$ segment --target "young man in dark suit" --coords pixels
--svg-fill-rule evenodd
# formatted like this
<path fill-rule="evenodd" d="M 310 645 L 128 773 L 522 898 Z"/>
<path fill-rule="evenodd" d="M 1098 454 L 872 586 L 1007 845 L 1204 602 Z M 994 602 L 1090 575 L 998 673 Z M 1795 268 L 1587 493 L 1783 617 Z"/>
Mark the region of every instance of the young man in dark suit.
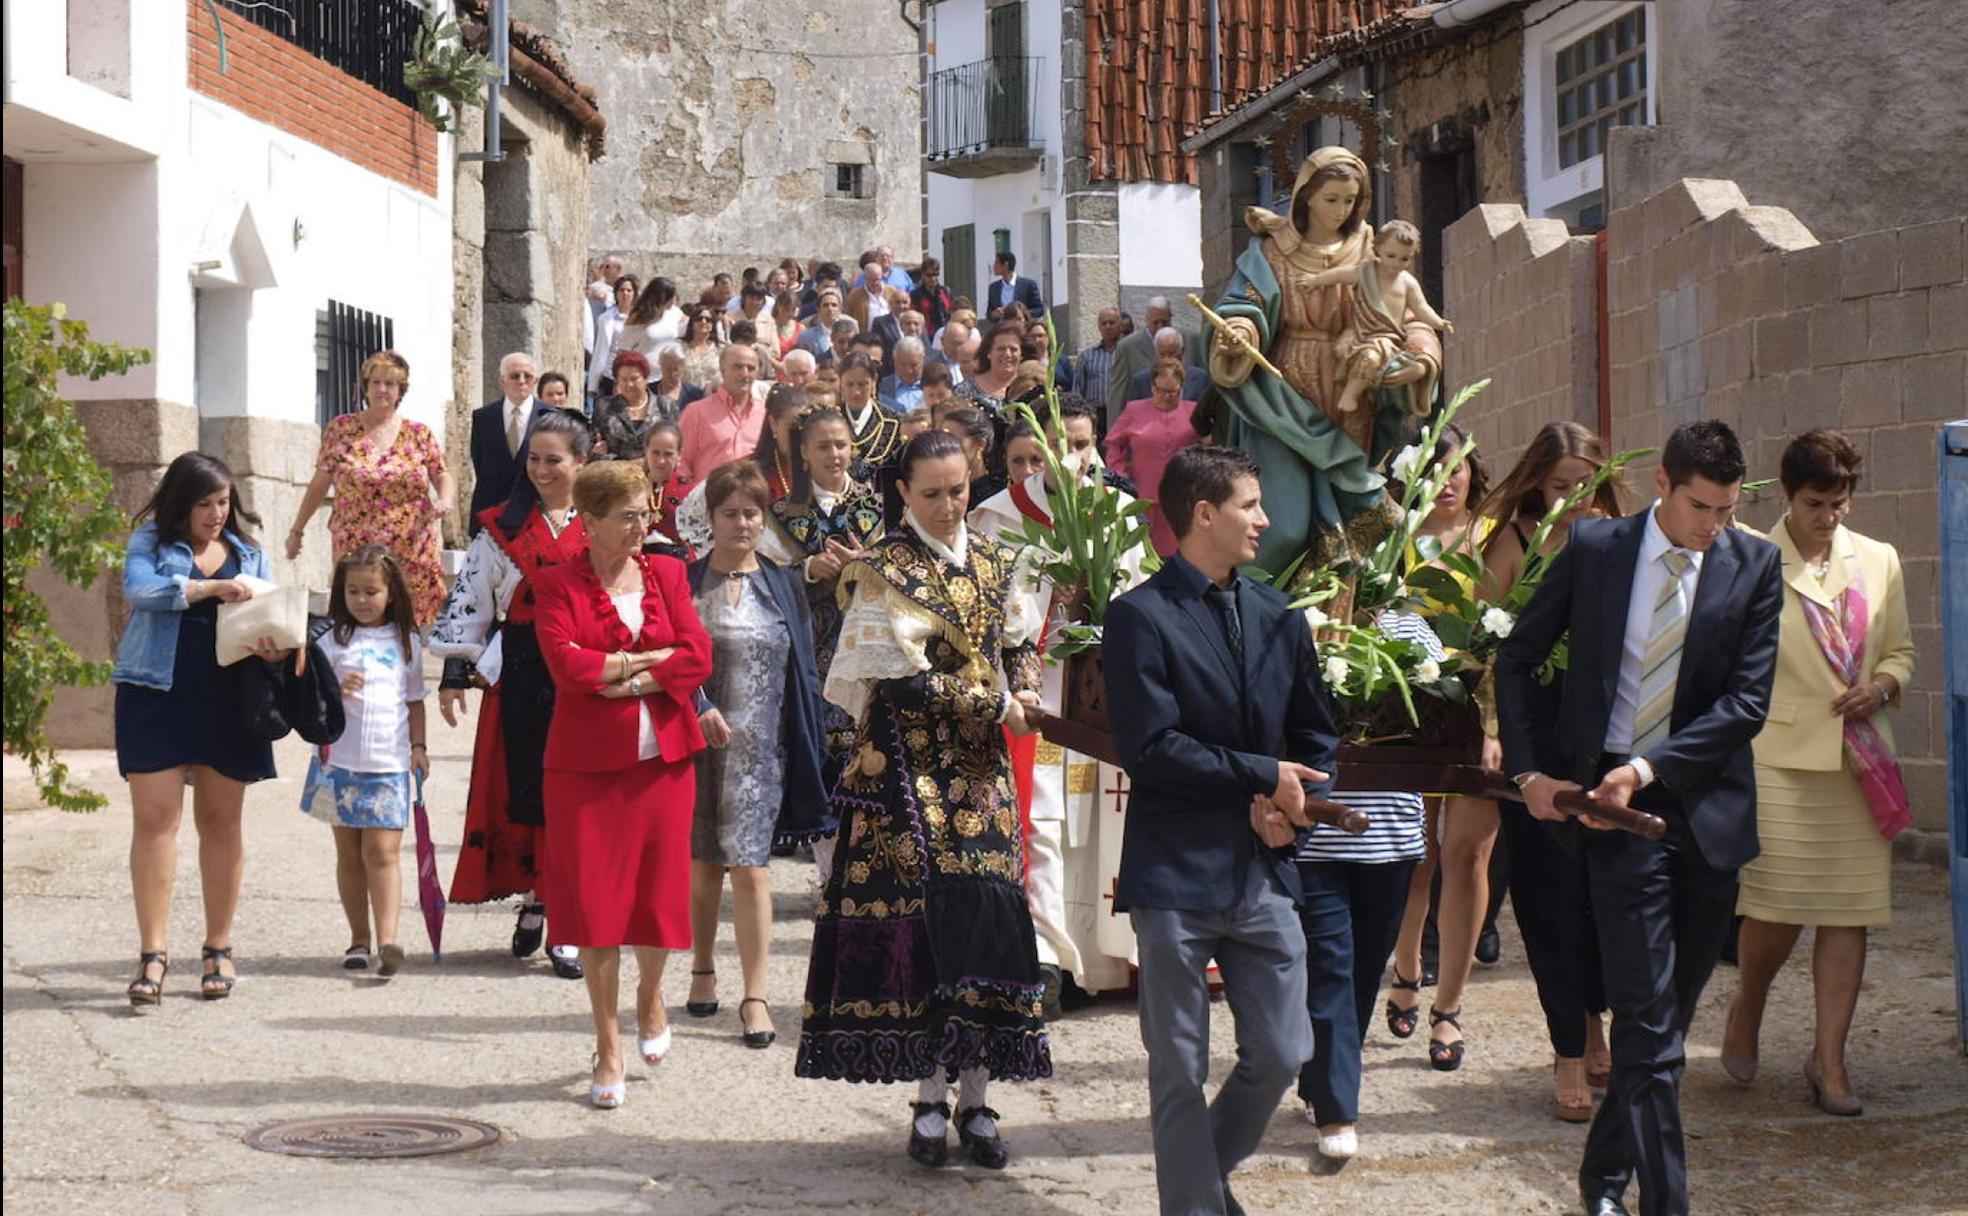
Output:
<path fill-rule="evenodd" d="M 1782 603 L 1781 563 L 1776 547 L 1730 527 L 1746 467 L 1735 435 L 1721 422 L 1682 425 L 1669 437 L 1654 479 L 1660 498 L 1647 512 L 1621 519 L 1581 520 L 1501 648 L 1496 670 L 1505 762 L 1533 816 L 1561 822 L 1554 800 L 1561 791 L 1591 789 L 1594 800 L 1647 810 L 1668 822 L 1667 836 L 1657 842 L 1619 831 L 1586 830 L 1583 845 L 1612 1023 L 1612 1084 L 1588 1135 L 1578 1182 L 1587 1216 L 1622 1215 L 1624 1189 L 1637 1177 L 1643 1216 L 1681 1216 L 1689 1211 L 1679 1096 L 1686 1033 L 1733 918 L 1739 868 L 1758 854 L 1752 743 L 1768 712 Z M 1558 723 L 1541 749 L 1531 721 L 1539 668 L 1568 631 L 1570 640 Z"/>
<path fill-rule="evenodd" d="M 1014 301 L 1024 305 L 1032 320 L 1042 319 L 1047 311 L 1037 284 L 1032 278 L 1016 275 L 1017 258 L 1013 253 L 1007 251 L 996 254 L 994 269 L 997 276 L 988 286 L 986 318 L 995 319 L 1000 310 Z"/>
<path fill-rule="evenodd" d="M 1239 450 L 1199 445 L 1178 452 L 1163 475 L 1161 500 L 1179 538 L 1178 552 L 1146 584 L 1113 602 L 1104 622 L 1104 660 L 1117 749 L 1133 782 L 1115 905 L 1130 912 L 1139 952 L 1139 1017 L 1149 1060 L 1151 1115 L 1161 1211 L 1167 1216 L 1240 1214 L 1226 1177 L 1253 1150 L 1313 1045 L 1306 1009 L 1306 944 L 1296 907 L 1301 889 L 1290 851 L 1299 828 L 1308 828 L 1306 796 L 1329 791 L 1337 736 L 1307 621 L 1280 592 L 1240 576 L 1266 527 L 1256 463 Z M 1212 1103 L 1203 1098 L 1209 1062 L 1209 998 L 1205 970 L 1212 957 L 1220 970 L 1237 1029 L 1238 1062 Z"/>
<path fill-rule="evenodd" d="M 475 477 L 467 532 L 474 537 L 479 529 L 478 515 L 486 508 L 506 501 L 525 464 L 525 446 L 536 408 L 533 392 L 537 377 L 531 357 L 518 351 L 505 355 L 500 362 L 502 397 L 472 411 L 469 453 Z"/>

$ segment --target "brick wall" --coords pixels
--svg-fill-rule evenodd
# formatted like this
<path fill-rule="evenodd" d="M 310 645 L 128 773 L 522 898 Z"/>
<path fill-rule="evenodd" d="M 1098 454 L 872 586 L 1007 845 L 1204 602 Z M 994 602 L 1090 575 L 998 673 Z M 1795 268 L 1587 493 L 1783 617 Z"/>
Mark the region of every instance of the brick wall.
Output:
<path fill-rule="evenodd" d="M 1959 218 L 1822 242 L 1782 208 L 1752 206 L 1733 182 L 1690 179 L 1610 216 L 1607 232 L 1607 346 L 1614 445 L 1625 448 L 1657 445 L 1676 424 L 1704 417 L 1725 420 L 1741 434 L 1754 478 L 1774 477 L 1787 439 L 1816 426 L 1845 430 L 1867 458 L 1850 525 L 1899 548 L 1921 668 L 1893 720 L 1919 826 L 1939 830 L 1945 822 L 1945 740 L 1939 604 L 1937 438 L 1940 420 L 1968 415 L 1968 221 Z M 1591 277 L 1566 279 L 1571 250 L 1590 243 L 1504 207 L 1486 206 L 1451 227 L 1445 315 L 1459 324 L 1448 350 L 1449 387 L 1494 374 L 1498 382 L 1465 416 L 1494 459 L 1511 458 L 1541 422 L 1566 416 L 1593 421 L 1597 382 L 1578 373 L 1599 338 Z M 1783 510 L 1774 488 L 1742 511 L 1747 523 L 1769 528 Z M 1546 352 L 1569 347 L 1575 361 L 1562 371 Z M 1629 483 L 1649 485 L 1652 468 L 1641 467 Z M 1554 337 L 1548 328 L 1570 316 L 1570 332 Z"/>
<path fill-rule="evenodd" d="M 218 9 L 226 37 L 226 72 L 219 72 L 218 45 L 209 8 L 200 0 L 187 0 L 189 87 L 359 165 L 434 197 L 438 186 L 437 131 L 414 110 L 224 8 Z"/>

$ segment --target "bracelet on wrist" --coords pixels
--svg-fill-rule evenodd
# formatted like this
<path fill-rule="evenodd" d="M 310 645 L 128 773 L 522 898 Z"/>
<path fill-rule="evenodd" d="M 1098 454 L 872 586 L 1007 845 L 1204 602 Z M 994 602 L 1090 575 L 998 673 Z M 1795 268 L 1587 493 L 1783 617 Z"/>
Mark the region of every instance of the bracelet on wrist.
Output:
<path fill-rule="evenodd" d="M 426 744 L 419 742 L 414 742 L 410 744 L 410 749 L 414 751 L 419 750 L 428 750 Z"/>

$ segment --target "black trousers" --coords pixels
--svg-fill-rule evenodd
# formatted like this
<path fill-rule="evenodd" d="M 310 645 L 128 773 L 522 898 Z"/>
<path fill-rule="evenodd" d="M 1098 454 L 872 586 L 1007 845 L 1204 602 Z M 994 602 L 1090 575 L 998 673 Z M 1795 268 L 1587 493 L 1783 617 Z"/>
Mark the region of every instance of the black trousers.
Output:
<path fill-rule="evenodd" d="M 1641 1216 L 1686 1216 L 1689 1208 L 1679 1089 L 1685 1066 L 1685 1038 L 1702 990 L 1718 958 L 1734 912 L 1738 873 L 1709 868 L 1688 834 L 1686 820 L 1673 794 L 1657 785 L 1641 792 L 1634 804 L 1667 820 L 1669 833 L 1657 843 L 1626 832 L 1584 830 L 1584 854 L 1609 1006 L 1612 1010 L 1611 1047 L 1613 1070 L 1610 1089 L 1589 1131 L 1579 1179 L 1583 1196 L 1620 1195 L 1632 1178 L 1639 1182 Z"/>
<path fill-rule="evenodd" d="M 1557 1056 L 1576 1059 L 1585 1053 L 1587 1016 L 1607 1009 L 1598 940 L 1590 911 L 1585 860 L 1579 834 L 1588 830 L 1571 823 L 1553 824 L 1537 820 L 1521 806 L 1505 803 L 1499 809 L 1510 858 L 1508 889 L 1527 959 L 1547 1022 L 1548 1037 Z"/>

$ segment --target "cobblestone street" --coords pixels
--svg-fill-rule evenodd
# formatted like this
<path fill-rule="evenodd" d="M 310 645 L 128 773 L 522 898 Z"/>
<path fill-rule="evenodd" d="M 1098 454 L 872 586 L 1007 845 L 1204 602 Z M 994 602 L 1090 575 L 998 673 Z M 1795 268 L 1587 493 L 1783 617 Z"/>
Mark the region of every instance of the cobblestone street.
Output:
<path fill-rule="evenodd" d="M 681 965 L 666 987 L 678 1034 L 672 1056 L 656 1070 L 633 1064 L 626 1108 L 607 1114 L 586 1106 L 588 1019 L 581 985 L 552 980 L 540 958 L 512 960 L 507 911 L 452 910 L 442 964 L 431 964 L 414 905 L 404 910 L 411 965 L 387 985 L 339 969 L 343 936 L 328 833 L 293 809 L 305 752 L 280 744 L 281 779 L 251 788 L 247 808 L 248 866 L 237 940 L 242 978 L 233 999 L 207 1006 L 196 997 L 198 921 L 194 836 L 185 825 L 166 999 L 161 1010 L 135 1018 L 122 997 L 135 946 L 125 870 L 128 804 L 107 752 L 71 756 L 84 777 L 116 800 L 95 817 L 32 810 L 5 815 L 5 1201 L 10 1212 L 470 1212 L 477 1216 L 571 1212 L 753 1213 L 990 1211 L 994 1216 L 1154 1212 L 1144 1064 L 1132 1002 L 1107 999 L 1054 1025 L 1055 1078 L 1044 1084 L 993 1088 L 1015 1159 L 1002 1176 L 964 1167 L 929 1175 L 904 1159 L 905 1092 L 795 1080 L 790 1066 L 815 888 L 810 862 L 779 861 L 772 998 L 781 1043 L 761 1053 L 740 1046 L 728 924 L 720 955 L 725 1009 L 708 1021 L 683 1017 Z M 1954 1046 L 1942 871 L 1900 866 L 1894 926 L 1878 934 L 1853 1040 L 1853 1073 L 1866 1117 L 1834 1121 L 1811 1108 L 1801 1076 L 1807 974 L 1794 966 L 1781 978 L 1764 1047 L 1764 1080 L 1742 1092 L 1720 1074 L 1716 1038 L 1735 973 L 1720 969 L 1698 1018 L 1686 1089 L 1694 1203 L 1700 1213 L 1918 1214 L 1968 1211 L 1968 1067 Z M 1420 1038 L 1398 1043 L 1378 1024 L 1368 1043 L 1361 1157 L 1334 1177 L 1316 1175 L 1312 1133 L 1289 1100 L 1237 1188 L 1251 1212 L 1553 1213 L 1573 1211 L 1571 1178 L 1584 1133 L 1549 1116 L 1549 1057 L 1514 927 L 1505 927 L 1503 964 L 1479 974 L 1468 1001 L 1470 1061 L 1452 1077 L 1430 1072 Z M 441 1114 L 489 1121 L 505 1131 L 498 1146 L 420 1161 L 330 1162 L 261 1154 L 241 1145 L 247 1131 L 279 1119 L 365 1112 Z M 432 811 L 442 873 L 449 876 L 461 819 L 469 732 L 433 719 Z M 1213 1075 L 1220 1080 L 1232 1057 L 1229 1018 L 1218 1006 Z"/>

